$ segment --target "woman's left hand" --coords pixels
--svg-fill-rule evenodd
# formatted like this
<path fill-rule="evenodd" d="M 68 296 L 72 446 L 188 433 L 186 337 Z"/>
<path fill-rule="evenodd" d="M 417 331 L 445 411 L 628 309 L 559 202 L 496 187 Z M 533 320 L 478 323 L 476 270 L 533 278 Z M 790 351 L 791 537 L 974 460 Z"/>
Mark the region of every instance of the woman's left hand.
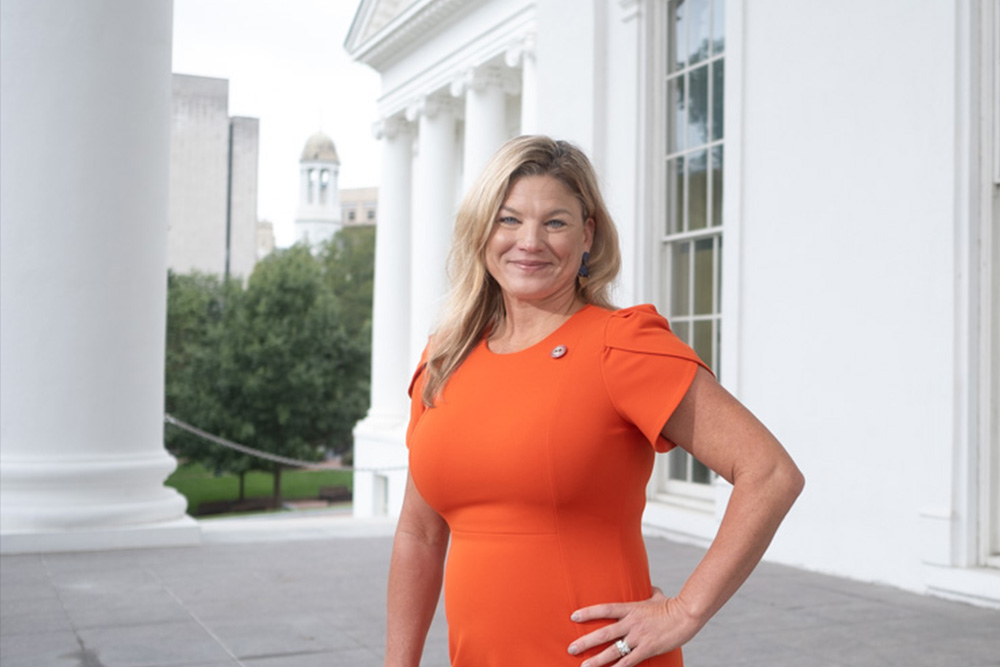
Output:
<path fill-rule="evenodd" d="M 608 645 L 603 651 L 583 662 L 581 667 L 599 667 L 603 665 L 614 665 L 618 667 L 631 667 L 651 657 L 671 651 L 689 641 L 700 628 L 700 624 L 684 610 L 681 600 L 666 597 L 659 588 L 653 588 L 653 596 L 641 602 L 599 604 L 580 609 L 572 614 L 571 619 L 576 622 L 582 622 L 612 618 L 614 622 L 574 641 L 568 648 L 570 654 L 577 655 L 597 646 Z M 630 651 L 624 656 L 615 643 L 623 638 Z"/>

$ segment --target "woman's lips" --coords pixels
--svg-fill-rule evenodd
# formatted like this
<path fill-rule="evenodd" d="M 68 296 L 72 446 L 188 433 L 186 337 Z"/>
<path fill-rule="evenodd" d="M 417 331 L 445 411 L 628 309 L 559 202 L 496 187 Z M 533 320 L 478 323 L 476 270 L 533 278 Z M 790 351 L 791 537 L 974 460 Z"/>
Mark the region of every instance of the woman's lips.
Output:
<path fill-rule="evenodd" d="M 531 271 L 543 268 L 548 266 L 548 262 L 525 260 L 513 260 L 509 263 L 522 270 Z"/>

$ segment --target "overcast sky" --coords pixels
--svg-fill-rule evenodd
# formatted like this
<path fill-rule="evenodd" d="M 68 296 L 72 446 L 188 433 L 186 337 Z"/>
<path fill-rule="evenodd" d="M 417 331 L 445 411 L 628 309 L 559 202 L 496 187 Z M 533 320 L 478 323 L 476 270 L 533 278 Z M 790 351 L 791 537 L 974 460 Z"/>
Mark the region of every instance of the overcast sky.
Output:
<path fill-rule="evenodd" d="M 341 162 L 339 184 L 341 188 L 376 186 L 379 181 L 379 144 L 372 136 L 371 127 L 376 118 L 376 100 L 379 93 L 379 76 L 374 70 L 351 61 L 342 46 L 360 0 L 174 0 L 173 72 L 229 79 L 229 114 L 260 118 L 258 217 L 274 223 L 278 246 L 288 246 L 294 241 L 293 223 L 298 201 L 298 160 L 308 136 L 321 130 L 334 140 Z"/>

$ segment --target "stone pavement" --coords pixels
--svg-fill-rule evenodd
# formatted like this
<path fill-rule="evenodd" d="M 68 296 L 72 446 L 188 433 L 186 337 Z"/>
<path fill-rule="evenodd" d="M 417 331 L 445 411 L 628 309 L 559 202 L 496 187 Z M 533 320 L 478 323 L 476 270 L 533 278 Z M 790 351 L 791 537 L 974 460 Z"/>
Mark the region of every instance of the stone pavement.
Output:
<path fill-rule="evenodd" d="M 385 580 L 391 546 L 390 525 L 355 525 L 339 531 L 270 531 L 253 535 L 222 522 L 205 531 L 206 544 L 198 547 L 39 555 L 12 555 L 0 557 L 0 666 L 5 667 L 287 667 L 380 667 L 384 640 Z M 764 563 L 726 607 L 685 650 L 688 667 L 756 666 L 779 667 L 1000 667 L 1000 612 Z M 648 544 L 653 579 L 664 591 L 676 590 L 701 555 L 703 550 L 649 537 Z M 447 666 L 446 630 L 440 610 L 431 631 L 423 665 Z"/>

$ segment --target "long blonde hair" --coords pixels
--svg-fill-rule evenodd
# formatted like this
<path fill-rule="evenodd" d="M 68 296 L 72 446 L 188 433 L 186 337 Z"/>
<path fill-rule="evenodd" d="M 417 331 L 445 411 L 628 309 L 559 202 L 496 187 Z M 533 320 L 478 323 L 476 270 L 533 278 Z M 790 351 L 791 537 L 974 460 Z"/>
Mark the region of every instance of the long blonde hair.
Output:
<path fill-rule="evenodd" d="M 520 136 L 505 143 L 491 159 L 464 198 L 457 216 L 448 265 L 451 288 L 442 319 L 429 344 L 426 369 L 427 377 L 422 396 L 423 402 L 430 407 L 452 374 L 487 332 L 500 326 L 506 316 L 501 287 L 486 270 L 485 249 L 499 210 L 515 181 L 526 176 L 545 175 L 559 180 L 576 196 L 582 207 L 584 221 L 591 217 L 594 222 L 594 236 L 588 260 L 589 280 L 577 282 L 577 295 L 586 303 L 613 309 L 607 293 L 621 266 L 617 231 L 603 201 L 593 167 L 584 153 L 571 143 L 542 136 Z"/>

